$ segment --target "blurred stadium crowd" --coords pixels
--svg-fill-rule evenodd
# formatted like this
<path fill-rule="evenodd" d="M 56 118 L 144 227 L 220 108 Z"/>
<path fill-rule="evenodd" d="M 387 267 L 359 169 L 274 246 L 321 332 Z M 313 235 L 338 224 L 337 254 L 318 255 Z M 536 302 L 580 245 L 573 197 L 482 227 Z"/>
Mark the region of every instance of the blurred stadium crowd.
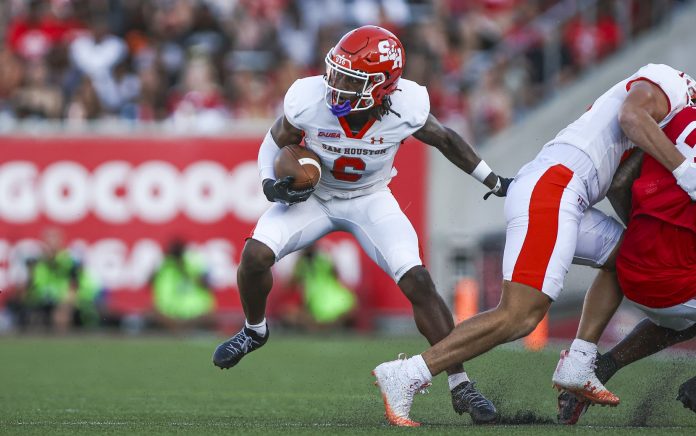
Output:
<path fill-rule="evenodd" d="M 204 0 L 7 0 L 0 4 L 0 34 L 5 36 L 0 52 L 0 122 L 13 124 L 20 120 L 59 120 L 67 126 L 80 126 L 91 120 L 122 119 L 139 125 L 158 120 L 169 124 L 175 131 L 218 132 L 229 125 L 229 120 L 270 119 L 281 113 L 283 93 L 298 77 L 323 73 L 325 52 L 349 29 L 363 24 L 378 24 L 395 32 L 407 47 L 406 77 L 428 86 L 434 115 L 476 142 L 504 128 L 550 92 L 647 29 L 660 23 L 680 0 Z"/>

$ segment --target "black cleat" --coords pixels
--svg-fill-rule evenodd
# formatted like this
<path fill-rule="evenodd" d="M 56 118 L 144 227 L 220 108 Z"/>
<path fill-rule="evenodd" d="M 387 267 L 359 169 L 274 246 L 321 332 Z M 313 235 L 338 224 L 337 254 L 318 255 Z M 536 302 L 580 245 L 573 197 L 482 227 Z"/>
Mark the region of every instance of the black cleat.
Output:
<path fill-rule="evenodd" d="M 242 330 L 228 340 L 218 345 L 213 355 L 213 361 L 214 365 L 223 369 L 227 369 L 233 367 L 247 354 L 261 347 L 267 342 L 269 335 L 269 330 L 266 331 L 266 335 L 262 337 L 251 329 L 243 327 Z"/>
<path fill-rule="evenodd" d="M 568 425 L 572 425 L 576 424 L 581 416 L 586 413 L 589 407 L 592 403 L 584 399 L 578 397 L 570 392 L 563 390 L 558 397 L 558 409 L 557 420 L 559 424 Z M 606 383 L 619 369 L 617 364 L 610 354 L 606 354 L 602 355 L 598 353 L 596 361 L 595 375 L 602 384 Z"/>
<path fill-rule="evenodd" d="M 496 422 L 498 418 L 498 414 L 496 409 L 492 402 L 483 396 L 475 387 L 475 382 L 466 381 L 461 383 L 451 391 L 453 409 L 459 414 L 469 413 L 474 424 L 488 424 Z"/>
<path fill-rule="evenodd" d="M 677 399 L 683 403 L 684 407 L 696 412 L 696 377 L 693 377 L 682 384 L 679 388 Z"/>
<path fill-rule="evenodd" d="M 557 420 L 559 424 L 566 425 L 573 425 L 577 423 L 579 419 L 587 410 L 591 403 L 591 402 L 578 398 L 571 392 L 563 390 L 558 397 L 558 411 Z"/>

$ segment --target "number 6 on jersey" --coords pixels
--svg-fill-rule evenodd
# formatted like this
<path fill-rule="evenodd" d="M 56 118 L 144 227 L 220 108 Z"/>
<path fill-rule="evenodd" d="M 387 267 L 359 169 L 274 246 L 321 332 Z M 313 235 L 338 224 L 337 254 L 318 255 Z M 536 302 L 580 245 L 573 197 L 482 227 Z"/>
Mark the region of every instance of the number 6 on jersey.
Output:
<path fill-rule="evenodd" d="M 362 177 L 362 173 L 366 168 L 366 163 L 361 158 L 342 156 L 335 160 L 331 172 L 335 179 L 337 180 L 349 182 L 356 182 Z"/>

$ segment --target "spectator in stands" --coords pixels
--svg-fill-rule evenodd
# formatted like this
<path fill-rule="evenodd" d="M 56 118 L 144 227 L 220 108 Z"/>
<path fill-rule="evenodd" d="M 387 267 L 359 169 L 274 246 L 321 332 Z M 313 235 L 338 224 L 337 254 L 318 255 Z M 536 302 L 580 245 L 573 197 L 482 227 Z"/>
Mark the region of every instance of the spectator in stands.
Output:
<path fill-rule="evenodd" d="M 229 41 L 223 31 L 220 23 L 216 18 L 213 11 L 210 6 L 202 2 L 196 5 L 192 13 L 193 18 L 190 30 L 184 40 L 184 47 L 190 51 L 193 49 L 198 53 L 206 54 L 210 59 L 222 61 L 224 53 L 229 47 Z"/>
<path fill-rule="evenodd" d="M 91 80 L 84 76 L 79 83 L 70 100 L 67 105 L 65 118 L 68 126 L 76 127 L 83 126 L 89 120 L 95 120 L 103 115 L 102 107 Z"/>
<path fill-rule="evenodd" d="M 134 120 L 139 119 L 139 114 L 138 101 L 141 94 L 141 83 L 140 78 L 135 72 L 132 65 L 132 59 L 128 57 L 119 62 L 114 68 L 113 73 L 113 84 L 114 88 L 112 91 L 114 105 L 112 111 L 123 119 Z"/>
<path fill-rule="evenodd" d="M 13 94 L 13 104 L 15 109 L 15 113 L 18 118 L 51 119 L 56 119 L 61 117 L 63 108 L 63 96 L 61 88 L 51 83 L 47 64 L 44 59 L 37 59 L 28 63 L 22 86 Z"/>
<path fill-rule="evenodd" d="M 38 60 L 47 56 L 56 45 L 65 44 L 83 27 L 80 22 L 72 17 L 69 1 L 63 7 L 57 6 L 53 7 L 47 0 L 29 0 L 25 12 L 13 18 L 8 27 L 7 34 L 7 43 L 12 50 L 22 58 L 28 60 Z M 62 16 L 56 15 L 56 9 Z"/>
<path fill-rule="evenodd" d="M 170 120 L 174 129 L 181 131 L 192 131 L 207 132 L 220 130 L 228 121 L 228 113 L 218 81 L 212 63 L 206 55 L 194 53 L 186 63 L 185 70 L 180 85 L 175 89 L 170 97 Z"/>
<path fill-rule="evenodd" d="M 178 332 L 189 328 L 200 327 L 213 327 L 214 321 L 215 299 L 212 292 L 203 260 L 194 252 L 186 248 L 185 243 L 179 239 L 173 239 L 169 245 L 163 261 L 151 279 L 154 312 L 154 319 L 157 324 L 173 332 Z"/>
<path fill-rule="evenodd" d="M 161 78 L 163 75 L 160 71 L 158 63 L 152 63 L 142 68 L 138 71 L 138 77 L 140 85 L 140 94 L 138 104 L 138 119 L 141 121 L 158 121 L 166 119 L 167 115 L 166 107 L 167 93 L 166 85 Z"/>
<path fill-rule="evenodd" d="M 4 112 L 14 114 L 14 107 L 12 97 L 23 81 L 24 69 L 23 65 L 19 58 L 8 49 L 4 48 L 0 48 L 0 114 Z"/>
<path fill-rule="evenodd" d="M 571 63 L 576 70 L 580 70 L 605 57 L 615 51 L 623 40 L 621 30 L 612 14 L 611 4 L 601 2 L 596 20 L 590 20 L 580 12 L 565 26 L 563 43 L 570 55 Z"/>
<path fill-rule="evenodd" d="M 483 82 L 479 87 L 474 90 L 471 96 L 471 109 L 472 125 L 474 129 L 474 133 L 477 138 L 485 137 L 497 133 L 509 125 L 512 119 L 512 113 L 513 103 L 509 94 L 503 86 L 502 69 L 495 68 L 491 68 L 484 73 Z"/>
<path fill-rule="evenodd" d="M 597 56 L 600 60 L 617 50 L 623 41 L 623 36 L 622 31 L 614 16 L 614 6 L 613 2 L 600 2 L 598 9 L 597 18 L 595 25 L 595 37 L 597 41 Z"/>
<path fill-rule="evenodd" d="M 319 20 L 315 20 L 312 14 L 312 10 L 308 11 L 303 8 L 308 7 L 322 7 L 317 4 L 308 5 L 304 2 L 298 0 L 294 0 L 289 2 L 286 10 L 281 19 L 281 23 L 278 29 L 278 36 L 279 42 L 284 52 L 294 64 L 307 68 L 312 66 L 315 60 L 317 41 Z"/>
<path fill-rule="evenodd" d="M 231 79 L 235 92 L 235 96 L 233 102 L 233 113 L 236 118 L 257 119 L 269 119 L 276 115 L 276 103 L 281 104 L 281 100 L 274 102 L 270 93 L 272 89 L 268 84 L 268 78 L 251 71 L 240 71 L 233 74 Z"/>
<path fill-rule="evenodd" d="M 108 17 L 103 15 L 95 15 L 90 18 L 89 30 L 74 40 L 70 46 L 70 57 L 75 68 L 85 77 L 89 79 L 99 99 L 101 105 L 107 112 L 118 111 L 120 101 L 114 77 L 114 69 L 127 55 L 127 49 L 124 41 L 119 37 L 112 34 L 109 29 Z"/>

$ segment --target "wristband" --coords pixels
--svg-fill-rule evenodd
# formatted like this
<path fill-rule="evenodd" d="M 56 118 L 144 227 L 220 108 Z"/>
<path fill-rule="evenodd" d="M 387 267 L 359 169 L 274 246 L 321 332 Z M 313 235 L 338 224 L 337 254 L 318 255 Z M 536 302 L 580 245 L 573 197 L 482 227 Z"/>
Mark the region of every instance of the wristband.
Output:
<path fill-rule="evenodd" d="M 684 175 L 684 174 L 690 166 L 690 163 L 688 159 L 685 159 L 679 166 L 672 171 L 672 173 L 676 179 L 679 179 L 680 177 Z"/>
<path fill-rule="evenodd" d="M 488 166 L 484 160 L 481 160 L 473 171 L 470 175 L 483 184 L 486 178 L 493 172 L 489 166 Z"/>

